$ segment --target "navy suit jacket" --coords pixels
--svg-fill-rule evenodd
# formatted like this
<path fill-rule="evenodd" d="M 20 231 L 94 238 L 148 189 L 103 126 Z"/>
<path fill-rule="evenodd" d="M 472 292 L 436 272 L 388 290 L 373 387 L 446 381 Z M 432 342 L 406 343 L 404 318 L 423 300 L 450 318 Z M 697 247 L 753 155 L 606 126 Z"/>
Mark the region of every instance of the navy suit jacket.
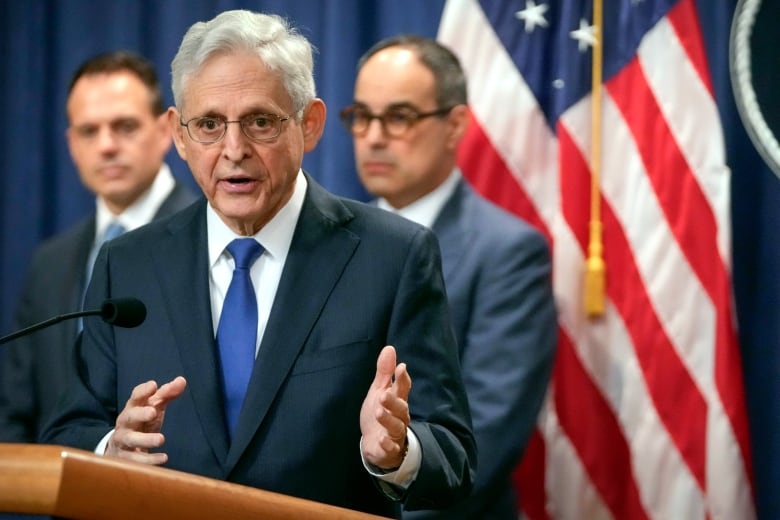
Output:
<path fill-rule="evenodd" d="M 135 385 L 152 379 L 162 384 L 182 374 L 189 381 L 185 394 L 168 406 L 162 431 L 171 468 L 363 511 L 386 515 L 397 514 L 397 507 L 381 491 L 362 464 L 359 451 L 359 411 L 375 373 L 378 353 L 386 343 L 396 346 L 400 362 L 407 362 L 412 379 L 410 398 L 411 427 L 421 443 L 423 457 L 419 474 L 403 498 L 409 508 L 444 507 L 471 488 L 475 447 L 440 268 L 440 258 L 435 237 L 429 230 L 367 205 L 334 197 L 309 178 L 307 192 L 232 442 L 225 426 L 217 353 L 210 306 L 205 200 L 166 220 L 129 233 L 106 244 L 98 256 L 86 301 L 92 306 L 109 297 L 134 296 L 145 302 L 148 313 L 145 323 L 134 329 L 113 328 L 97 319 L 86 324 L 77 356 L 79 380 L 60 404 L 60 412 L 44 434 L 45 441 L 92 450 L 113 425 Z"/>
<path fill-rule="evenodd" d="M 66 369 L 77 333 L 77 320 L 67 320 L 3 346 L 3 361 L 0 370 L 0 442 L 35 442 L 45 421 L 67 386 L 68 374 Z M 81 310 L 88 258 L 95 236 L 95 215 L 92 214 L 71 228 L 45 241 L 35 250 L 14 318 L 14 329 L 20 329 L 59 315 Z M 155 219 L 168 216 L 194 202 L 198 196 L 178 181 L 155 215 Z"/>
<path fill-rule="evenodd" d="M 478 451 L 478 466 L 474 488 L 468 499 L 445 511 L 405 514 L 404 518 L 418 518 L 516 520 L 518 506 L 511 477 L 532 432 L 550 379 L 557 337 L 557 324 L 551 276 L 551 256 L 546 240 L 537 230 L 478 195 L 467 182 L 461 180 L 432 225 L 441 247 L 444 278 L 460 353 L 463 376 L 469 401 Z"/>

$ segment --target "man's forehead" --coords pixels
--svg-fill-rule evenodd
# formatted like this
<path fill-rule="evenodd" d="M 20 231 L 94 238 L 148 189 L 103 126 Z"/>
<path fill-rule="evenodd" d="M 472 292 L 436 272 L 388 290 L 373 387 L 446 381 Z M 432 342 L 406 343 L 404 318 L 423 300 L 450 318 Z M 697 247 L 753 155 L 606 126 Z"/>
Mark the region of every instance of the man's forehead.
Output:
<path fill-rule="evenodd" d="M 209 113 L 234 116 L 256 112 L 265 112 L 277 114 L 285 113 L 292 109 L 292 101 L 286 90 L 279 74 L 268 69 L 259 57 L 243 53 L 231 55 L 224 54 L 213 57 L 206 61 L 202 67 L 187 80 L 182 95 L 182 106 L 184 110 L 197 112 L 202 115 Z"/>

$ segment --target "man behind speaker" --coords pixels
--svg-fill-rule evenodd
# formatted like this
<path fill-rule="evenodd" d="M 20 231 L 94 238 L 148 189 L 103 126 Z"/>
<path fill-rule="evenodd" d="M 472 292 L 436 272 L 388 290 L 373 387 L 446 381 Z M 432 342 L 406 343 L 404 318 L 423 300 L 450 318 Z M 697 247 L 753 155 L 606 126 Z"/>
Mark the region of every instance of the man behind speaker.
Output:
<path fill-rule="evenodd" d="M 163 159 L 172 144 L 160 87 L 153 64 L 141 56 L 123 50 L 97 55 L 83 63 L 74 74 L 70 82 L 66 108 L 69 125 L 66 135 L 70 153 L 83 184 L 96 195 L 96 211 L 68 230 L 43 242 L 34 253 L 14 319 L 14 328 L 22 328 L 56 315 L 80 310 L 95 256 L 107 232 L 114 233 L 139 227 L 155 218 L 171 214 L 196 200 L 195 194 L 175 180 Z M 70 320 L 5 345 L 0 370 L 0 442 L 35 442 L 46 418 L 67 386 L 67 361 L 73 352 L 73 344 L 80 322 Z"/>
<path fill-rule="evenodd" d="M 465 131 L 468 119 L 466 79 L 455 55 L 435 40 L 404 34 L 381 41 L 366 52 L 359 62 L 353 104 L 340 113 L 354 140 L 356 163 L 361 181 L 378 198 L 377 205 L 431 228 L 439 239 L 446 288 L 459 347 L 463 376 L 471 410 L 478 451 L 476 480 L 471 494 L 452 508 L 442 511 L 405 512 L 404 518 L 417 518 L 515 520 L 518 508 L 511 477 L 532 432 L 550 377 L 557 335 L 557 325 L 551 279 L 551 255 L 544 237 L 535 229 L 479 196 L 456 169 L 456 151 Z"/>

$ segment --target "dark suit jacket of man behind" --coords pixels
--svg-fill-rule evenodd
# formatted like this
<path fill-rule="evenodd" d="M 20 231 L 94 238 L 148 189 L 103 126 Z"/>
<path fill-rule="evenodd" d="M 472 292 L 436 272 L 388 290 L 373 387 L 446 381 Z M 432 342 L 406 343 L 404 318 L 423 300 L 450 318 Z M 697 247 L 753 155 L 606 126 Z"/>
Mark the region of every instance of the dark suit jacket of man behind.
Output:
<path fill-rule="evenodd" d="M 80 376 L 45 440 L 92 450 L 110 429 L 134 386 L 146 380 L 166 381 L 183 374 L 189 383 L 185 395 L 169 404 L 162 430 L 169 459 L 168 467 L 386 516 L 396 514 L 393 504 L 384 498 L 360 460 L 358 417 L 365 391 L 369 387 L 379 351 L 387 344 L 394 345 L 414 378 L 409 401 L 412 420 L 410 426 L 421 442 L 423 456 L 419 474 L 406 493 L 405 504 L 411 508 L 438 507 L 429 497 L 452 502 L 453 482 L 470 481 L 468 456 L 473 461 L 474 450 L 465 395 L 460 378 L 435 236 L 429 230 L 378 209 L 329 195 L 309 177 L 307 194 L 252 375 L 242 413 L 232 443 L 219 417 L 223 417 L 218 368 L 209 300 L 205 202 L 108 243 L 98 256 L 87 300 L 91 306 L 111 296 L 137 296 L 149 309 L 145 323 L 135 329 L 114 329 L 97 319 L 85 326 Z"/>
<path fill-rule="evenodd" d="M 68 320 L 18 339 L 4 346 L 0 376 L 0 442 L 35 442 L 45 422 L 67 387 L 69 359 L 73 354 L 72 346 L 77 334 L 78 320 Z M 94 241 L 96 220 L 94 213 L 69 229 L 43 242 L 34 252 L 18 306 L 14 318 L 14 329 L 20 329 L 59 315 L 81 310 L 88 257 Z M 168 216 L 192 203 L 197 197 L 189 188 L 178 182 L 155 214 L 155 219 Z"/>
<path fill-rule="evenodd" d="M 58 315 L 81 310 L 88 277 L 88 263 L 94 261 L 94 248 L 102 241 L 105 227 L 118 223 L 132 229 L 182 209 L 196 199 L 195 194 L 175 180 L 163 159 L 171 146 L 171 135 L 156 69 L 148 59 L 125 49 L 96 54 L 86 60 L 74 71 L 69 84 L 66 103 L 68 122 L 66 137 L 70 154 L 83 185 L 96 196 L 96 207 L 92 215 L 65 232 L 45 242 L 35 251 L 15 317 L 15 328 L 22 328 Z M 35 442 L 46 419 L 67 387 L 69 363 L 79 322 L 72 320 L 17 340 L 0 353 L 5 358 L 0 375 L 0 441 Z"/>
<path fill-rule="evenodd" d="M 525 222 L 507 213 L 478 195 L 466 181 L 461 179 L 434 222 L 433 227 L 441 247 L 445 283 L 460 353 L 463 374 L 479 449 L 479 464 L 473 492 L 467 500 L 440 514 L 417 515 L 411 511 L 404 518 L 510 518 L 516 516 L 517 500 L 510 478 L 534 429 L 552 371 L 557 335 L 557 317 L 552 289 L 550 252 L 544 236 Z"/>
<path fill-rule="evenodd" d="M 457 151 L 469 123 L 467 80 L 456 55 L 435 40 L 414 35 L 395 35 L 376 43 L 359 60 L 353 103 L 340 112 L 342 121 L 352 135 L 359 176 L 368 191 L 378 197 L 377 205 L 433 229 L 441 247 L 444 277 L 460 355 L 462 375 L 468 397 L 478 452 L 476 476 L 471 494 L 444 510 L 404 511 L 404 519 L 517 519 L 518 507 L 512 475 L 531 434 L 547 388 L 554 357 L 557 328 L 551 273 L 551 253 L 543 235 L 526 223 L 479 196 L 462 177 L 456 165 Z"/>

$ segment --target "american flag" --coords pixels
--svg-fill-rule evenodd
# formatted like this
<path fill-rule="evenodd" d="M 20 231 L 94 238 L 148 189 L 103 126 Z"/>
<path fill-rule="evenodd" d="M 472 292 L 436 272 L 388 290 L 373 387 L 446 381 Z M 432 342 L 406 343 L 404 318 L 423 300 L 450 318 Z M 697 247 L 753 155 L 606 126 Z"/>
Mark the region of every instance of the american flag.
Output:
<path fill-rule="evenodd" d="M 559 314 L 559 345 L 553 379 L 532 440 L 517 474 L 524 515 L 530 518 L 678 518 L 747 519 L 755 517 L 743 385 L 732 303 L 730 268 L 729 172 L 725 159 L 723 137 L 694 0 L 609 0 L 604 10 L 602 31 L 594 21 L 592 0 L 447 0 L 437 38 L 457 52 L 468 75 L 472 122 L 459 156 L 460 167 L 480 192 L 539 227 L 548 236 L 554 252 L 554 284 Z M 605 304 L 602 316 L 587 316 L 583 304 L 584 268 L 588 254 L 592 185 L 594 178 L 606 269 Z M 593 57 L 603 55 L 597 122 L 593 127 Z"/>

